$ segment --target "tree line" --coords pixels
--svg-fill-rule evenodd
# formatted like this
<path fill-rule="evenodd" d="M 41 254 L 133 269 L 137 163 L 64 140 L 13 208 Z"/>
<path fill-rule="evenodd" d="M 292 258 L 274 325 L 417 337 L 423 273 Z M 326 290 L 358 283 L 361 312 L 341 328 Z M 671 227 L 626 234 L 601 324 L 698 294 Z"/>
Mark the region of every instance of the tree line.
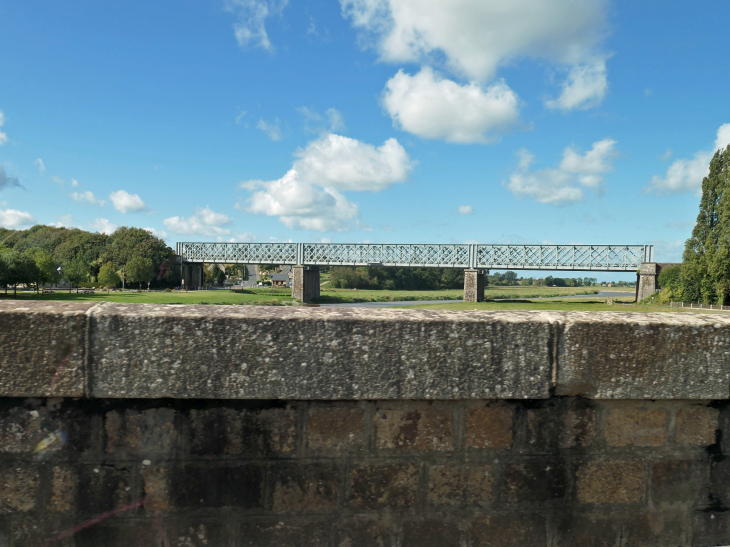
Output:
<path fill-rule="evenodd" d="M 328 269 L 330 277 L 329 288 L 339 288 L 382 290 L 432 290 L 459 289 L 463 288 L 464 274 L 462 269 L 437 268 L 332 267 Z M 591 286 L 597 282 L 597 278 L 561 278 L 550 276 L 538 279 L 530 278 L 522 278 L 512 271 L 490 273 L 485 280 L 486 285 L 503 286 L 518 285 L 536 285 L 570 287 Z M 322 273 L 328 271 L 326 268 L 321 268 Z"/>
<path fill-rule="evenodd" d="M 690 237 L 686 242 L 681 265 L 661 268 L 658 283 L 663 289 L 658 298 L 662 301 L 678 301 L 725 305 L 730 304 L 730 145 L 724 149 L 717 150 L 710 161 L 709 172 L 702 182 L 702 194 L 695 226 Z"/>
<path fill-rule="evenodd" d="M 126 283 L 138 283 L 141 289 L 143 283 L 153 283 L 157 286 L 172 286 L 180 284 L 180 274 L 172 265 L 174 252 L 161 240 L 144 229 L 121 227 L 110 235 L 88 232 L 78 229 L 60 228 L 42 225 L 37 225 L 27 230 L 11 230 L 0 228 L 0 287 L 17 289 L 18 285 L 33 286 L 37 291 L 41 285 L 58 283 L 62 277 L 75 285 L 94 284 L 107 287 L 114 287 L 122 284 L 122 275 Z"/>

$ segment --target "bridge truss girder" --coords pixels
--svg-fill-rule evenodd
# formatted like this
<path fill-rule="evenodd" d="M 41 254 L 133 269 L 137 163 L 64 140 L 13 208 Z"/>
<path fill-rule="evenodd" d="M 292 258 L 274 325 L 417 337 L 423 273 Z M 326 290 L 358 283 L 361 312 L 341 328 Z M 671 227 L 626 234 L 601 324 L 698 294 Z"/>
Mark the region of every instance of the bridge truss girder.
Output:
<path fill-rule="evenodd" d="M 177 254 L 186 262 L 331 266 L 366 266 L 448 268 L 513 270 L 636 271 L 643 262 L 653 262 L 653 245 L 520 245 L 498 244 L 348 244 L 326 243 L 208 243 L 182 242 L 177 244 Z"/>

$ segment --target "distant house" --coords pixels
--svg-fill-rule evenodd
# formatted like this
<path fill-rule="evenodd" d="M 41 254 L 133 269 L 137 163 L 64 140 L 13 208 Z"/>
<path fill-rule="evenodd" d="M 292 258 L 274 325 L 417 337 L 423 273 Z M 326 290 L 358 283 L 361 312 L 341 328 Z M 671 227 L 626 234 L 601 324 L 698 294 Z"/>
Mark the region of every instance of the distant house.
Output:
<path fill-rule="evenodd" d="M 280 273 L 276 274 L 272 274 L 270 277 L 271 281 L 273 287 L 286 287 L 290 286 L 289 279 L 289 275 L 284 273 Z"/>

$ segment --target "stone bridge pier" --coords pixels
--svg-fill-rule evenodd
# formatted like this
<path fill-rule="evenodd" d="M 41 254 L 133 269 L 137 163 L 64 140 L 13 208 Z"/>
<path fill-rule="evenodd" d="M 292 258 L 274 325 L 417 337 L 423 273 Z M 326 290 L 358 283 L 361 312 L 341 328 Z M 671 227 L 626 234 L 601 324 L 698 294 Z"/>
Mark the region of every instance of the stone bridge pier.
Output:
<path fill-rule="evenodd" d="M 202 289 L 204 281 L 204 264 L 200 263 L 184 263 L 182 266 L 182 284 L 184 289 L 191 290 L 198 290 Z"/>
<path fill-rule="evenodd" d="M 463 302 L 479 302 L 484 301 L 484 296 L 485 280 L 486 276 L 489 272 L 489 270 L 479 269 L 464 269 L 464 293 Z"/>
<path fill-rule="evenodd" d="M 637 274 L 636 303 L 651 296 L 661 288 L 658 281 L 661 270 L 668 267 L 679 265 L 679 263 L 665 263 L 643 262 Z"/>
<path fill-rule="evenodd" d="M 293 267 L 293 280 L 292 297 L 303 302 L 308 302 L 320 296 L 320 272 L 319 267 L 313 266 L 304 266 L 298 265 Z"/>

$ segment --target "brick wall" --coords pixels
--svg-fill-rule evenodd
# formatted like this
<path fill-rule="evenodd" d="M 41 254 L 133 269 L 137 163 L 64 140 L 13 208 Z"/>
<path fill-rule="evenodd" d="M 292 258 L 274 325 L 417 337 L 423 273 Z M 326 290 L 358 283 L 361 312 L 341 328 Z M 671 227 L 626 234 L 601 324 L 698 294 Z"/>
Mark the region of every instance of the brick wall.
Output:
<path fill-rule="evenodd" d="M 721 545 L 730 542 L 730 461 L 724 457 L 730 413 L 723 404 L 700 401 L 593 401 L 576 397 L 562 397 L 545 400 L 459 401 L 264 401 L 0 399 L 0 547 L 55 545 L 81 547 L 177 546 L 181 547 L 306 546 L 351 547 L 673 546 Z M 34 453 L 40 442 L 62 432 L 66 439 Z"/>

